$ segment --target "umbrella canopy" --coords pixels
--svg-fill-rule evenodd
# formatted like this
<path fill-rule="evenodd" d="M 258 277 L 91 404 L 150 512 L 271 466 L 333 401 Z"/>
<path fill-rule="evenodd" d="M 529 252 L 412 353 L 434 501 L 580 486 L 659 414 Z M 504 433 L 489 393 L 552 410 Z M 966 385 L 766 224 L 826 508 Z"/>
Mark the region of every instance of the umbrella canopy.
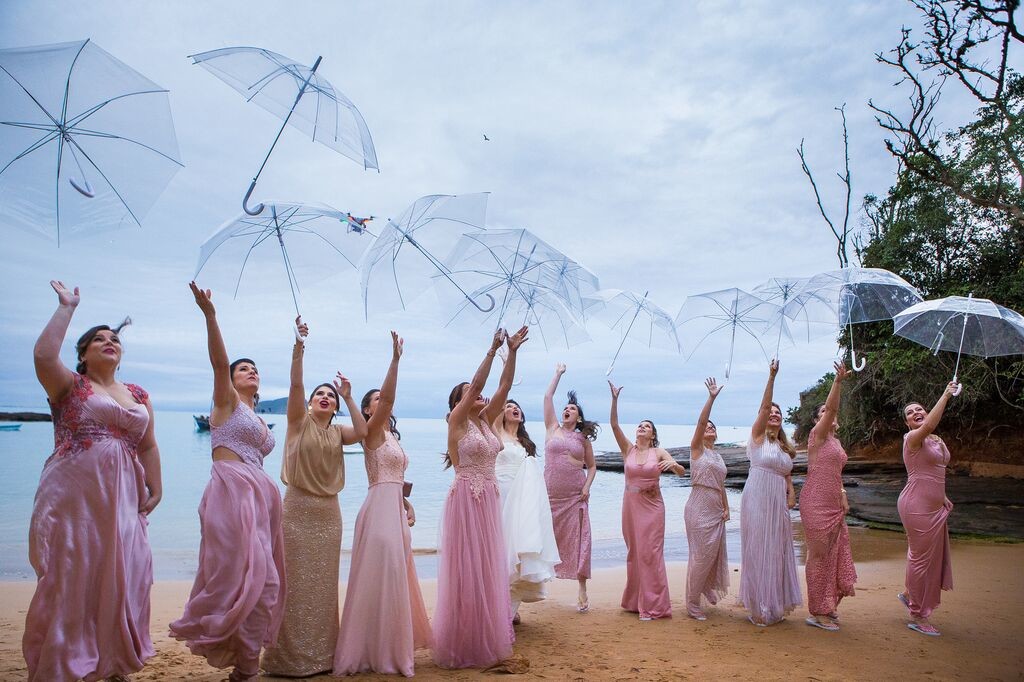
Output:
<path fill-rule="evenodd" d="M 752 290 L 751 294 L 778 307 L 767 325 L 777 330 L 775 356 L 778 357 L 784 337 L 791 342 L 797 340 L 808 341 L 813 338 L 834 332 L 838 328 L 829 306 L 808 305 L 814 301 L 809 289 L 811 278 L 805 277 L 774 277 Z"/>
<path fill-rule="evenodd" d="M 622 339 L 606 373 L 610 375 L 619 354 L 627 338 L 631 338 L 649 348 L 654 347 L 680 352 L 681 347 L 675 323 L 670 315 L 648 297 L 649 292 L 640 295 L 633 292 L 614 289 L 606 289 L 598 292 L 590 298 L 590 315 L 621 334 Z"/>
<path fill-rule="evenodd" d="M 248 208 L 247 204 L 257 181 L 285 126 L 290 124 L 320 143 L 344 155 L 367 169 L 379 169 L 376 154 L 367 125 L 355 105 L 326 79 L 316 73 L 321 60 L 319 56 L 311 67 L 269 50 L 257 47 L 230 47 L 189 55 L 193 62 L 210 72 L 250 101 L 284 120 L 243 201 L 243 206 L 250 215 L 260 214 L 262 206 Z"/>
<path fill-rule="evenodd" d="M 167 91 L 88 40 L 0 51 L 0 214 L 12 223 L 58 240 L 126 225 L 138 225 L 182 164 L 172 120 Z"/>
<path fill-rule="evenodd" d="M 488 193 L 459 195 L 430 195 L 419 198 L 395 219 L 389 219 L 377 238 L 366 252 L 360 267 L 364 314 L 368 319 L 371 309 L 378 311 L 399 309 L 404 310 L 421 294 L 431 286 L 435 275 L 441 275 L 445 282 L 444 286 L 453 286 L 463 297 L 469 295 L 448 277 L 448 271 L 443 261 L 464 233 L 483 231 L 485 223 Z"/>
<path fill-rule="evenodd" d="M 256 217 L 243 213 L 228 221 L 214 232 L 201 246 L 194 279 L 203 273 L 203 284 L 216 289 L 221 282 L 237 296 L 240 291 L 262 291 L 280 289 L 286 279 L 298 315 L 299 281 L 308 283 L 324 279 L 348 267 L 354 269 L 373 237 L 365 228 L 355 229 L 348 219 L 348 214 L 324 205 L 271 202 L 264 213 Z"/>

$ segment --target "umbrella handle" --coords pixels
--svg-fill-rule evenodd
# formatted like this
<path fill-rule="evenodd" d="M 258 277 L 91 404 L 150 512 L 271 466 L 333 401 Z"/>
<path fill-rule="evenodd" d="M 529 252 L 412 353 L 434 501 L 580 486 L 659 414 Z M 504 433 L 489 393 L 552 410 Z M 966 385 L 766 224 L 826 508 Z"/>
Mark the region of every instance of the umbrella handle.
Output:
<path fill-rule="evenodd" d="M 849 324 L 850 334 L 851 365 L 851 367 L 854 371 L 859 372 L 865 368 L 866 364 L 866 359 L 861 356 L 859 363 L 853 343 L 852 324 Z"/>
<path fill-rule="evenodd" d="M 255 188 L 257 181 L 254 177 L 244 197 L 242 204 L 244 212 L 251 216 L 259 215 L 264 209 L 264 203 L 259 203 L 256 207 L 251 208 L 247 205 Z"/>
<path fill-rule="evenodd" d="M 961 392 L 963 387 L 963 383 L 957 383 L 957 387 L 952 394 L 954 397 L 959 395 Z M 956 381 L 956 377 L 954 377 L 953 381 L 955 382 Z"/>
<path fill-rule="evenodd" d="M 484 308 L 479 304 L 470 296 L 466 295 L 466 298 L 469 302 L 471 304 L 481 312 L 485 313 L 489 312 L 493 310 L 496 304 L 496 300 L 492 295 L 488 293 L 483 294 L 490 302 L 488 307 Z"/>
<path fill-rule="evenodd" d="M 83 178 L 83 180 L 81 184 L 73 177 L 68 176 L 68 180 L 72 187 L 87 198 L 94 198 L 95 192 L 88 180 Z"/>

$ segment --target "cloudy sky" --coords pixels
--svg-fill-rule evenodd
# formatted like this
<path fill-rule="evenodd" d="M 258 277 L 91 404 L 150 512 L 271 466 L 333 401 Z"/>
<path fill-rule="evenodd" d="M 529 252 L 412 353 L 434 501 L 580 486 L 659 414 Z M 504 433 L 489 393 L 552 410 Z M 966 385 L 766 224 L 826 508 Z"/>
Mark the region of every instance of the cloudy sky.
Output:
<path fill-rule="evenodd" d="M 603 287 L 644 291 L 674 315 L 687 295 L 730 287 L 752 288 L 770 277 L 808 275 L 837 266 L 834 240 L 819 215 L 795 151 L 802 137 L 830 212 L 841 219 L 843 191 L 833 172 L 842 166 L 840 120 L 833 108 L 847 103 L 856 216 L 860 196 L 887 190 L 894 170 L 866 101 L 901 107 L 906 94 L 892 87 L 895 74 L 875 62 L 874 53 L 896 45 L 901 25 L 921 26 L 911 6 L 891 0 L 843 2 L 556 2 L 67 2 L 4 0 L 0 4 L 0 48 L 90 39 L 168 90 L 184 165 L 138 228 L 62 244 L 13 228 L 0 207 L 4 246 L 0 261 L 0 405 L 38 407 L 44 403 L 32 371 L 31 345 L 56 305 L 49 278 L 81 286 L 83 298 L 68 336 L 73 339 L 90 325 L 132 315 L 121 376 L 148 387 L 158 408 L 200 409 L 207 404 L 211 384 L 202 319 L 187 288 L 203 239 L 238 211 L 242 196 L 280 122 L 186 59 L 186 54 L 235 45 L 262 46 L 303 62 L 324 56 L 319 72 L 358 105 L 372 133 L 382 172 L 366 172 L 346 158 L 287 129 L 258 185 L 256 197 L 322 202 L 357 215 L 395 216 L 420 195 L 491 191 L 488 219 L 497 226 L 527 227 L 597 273 Z M 337 368 L 351 376 L 357 394 L 379 383 L 389 358 L 389 328 L 406 337 L 398 411 L 408 416 L 443 416 L 450 387 L 471 375 L 489 341 L 486 325 L 444 329 L 429 309 L 363 318 L 357 272 L 347 271 L 303 290 L 303 311 L 312 331 L 306 357 L 308 384 L 330 377 Z M 623 385 L 622 417 L 691 424 L 704 399 L 703 376 L 724 374 L 724 342 L 708 343 L 690 360 L 627 341 L 612 378 Z M 293 314 L 283 281 L 280 296 L 214 295 L 230 356 L 252 356 L 262 368 L 264 398 L 285 395 Z M 536 339 L 522 350 L 516 396 L 534 417 L 556 360 L 570 365 L 562 388 L 577 387 L 590 416 L 607 419 L 606 369 L 620 339 L 591 324 L 591 343 L 545 351 Z M 715 415 L 722 424 L 750 423 L 766 376 L 766 362 L 750 348 L 741 348 Z M 832 364 L 836 346 L 828 340 L 784 350 L 776 398 L 787 407 Z M 939 121 L 954 126 L 963 113 L 950 100 Z M 74 363 L 69 340 L 64 357 Z"/>

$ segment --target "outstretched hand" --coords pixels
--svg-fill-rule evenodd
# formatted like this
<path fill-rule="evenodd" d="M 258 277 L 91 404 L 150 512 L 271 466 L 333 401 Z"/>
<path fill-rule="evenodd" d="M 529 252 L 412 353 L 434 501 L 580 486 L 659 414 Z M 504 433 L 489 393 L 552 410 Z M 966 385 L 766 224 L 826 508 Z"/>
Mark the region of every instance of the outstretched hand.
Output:
<path fill-rule="evenodd" d="M 566 365 L 563 363 L 557 363 L 555 370 L 556 375 L 559 376 L 563 375 L 566 371 Z"/>
<path fill-rule="evenodd" d="M 844 361 L 841 360 L 834 362 L 835 376 L 835 381 L 841 381 L 848 377 L 851 373 L 846 366 Z"/>
<path fill-rule="evenodd" d="M 725 386 L 718 386 L 715 377 L 710 377 L 705 380 L 705 385 L 711 397 L 713 398 L 717 397 L 717 396 L 724 387 Z"/>
<path fill-rule="evenodd" d="M 191 281 L 189 286 L 195 298 L 196 303 L 205 316 L 210 316 L 215 314 L 215 308 L 212 302 L 212 291 L 208 289 L 206 290 L 199 288 L 195 281 Z"/>
<path fill-rule="evenodd" d="M 295 318 L 295 329 L 298 341 L 303 344 L 309 332 L 308 324 L 302 322 L 301 315 Z"/>
<path fill-rule="evenodd" d="M 947 385 L 943 393 L 951 397 L 958 395 L 961 384 L 955 381 L 950 381 Z"/>
<path fill-rule="evenodd" d="M 520 346 L 528 340 L 528 327 L 524 325 L 514 334 L 507 336 L 506 340 L 508 348 L 510 352 L 516 352 Z"/>
<path fill-rule="evenodd" d="M 79 288 L 76 286 L 73 290 L 69 290 L 63 282 L 59 280 L 51 280 L 50 284 L 58 296 L 58 302 L 61 307 L 65 307 L 76 308 L 80 301 Z"/>
<path fill-rule="evenodd" d="M 775 377 L 779 370 L 779 363 L 778 359 L 773 358 L 770 363 L 769 368 L 770 377 Z"/>
<path fill-rule="evenodd" d="M 336 377 L 333 381 L 333 385 L 343 400 L 348 401 L 351 397 L 351 393 L 352 387 L 350 381 L 338 370 Z M 338 407 L 340 410 L 340 405 Z"/>
<path fill-rule="evenodd" d="M 502 328 L 498 328 L 494 333 L 491 345 L 490 350 L 495 352 L 501 347 L 505 340 L 506 335 L 506 331 Z"/>
<path fill-rule="evenodd" d="M 621 386 L 617 387 L 608 379 L 608 384 L 610 388 L 611 394 L 613 399 L 617 399 L 623 387 Z"/>
<path fill-rule="evenodd" d="M 392 330 L 391 334 L 393 346 L 393 358 L 396 359 L 400 358 L 404 349 L 404 340 L 398 335 L 396 331 Z"/>

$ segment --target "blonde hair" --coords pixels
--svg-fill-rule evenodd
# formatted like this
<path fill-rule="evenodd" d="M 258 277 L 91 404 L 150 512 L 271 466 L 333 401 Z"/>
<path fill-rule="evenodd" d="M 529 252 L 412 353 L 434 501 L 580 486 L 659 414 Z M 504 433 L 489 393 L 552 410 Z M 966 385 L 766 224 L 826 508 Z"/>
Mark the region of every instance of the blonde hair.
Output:
<path fill-rule="evenodd" d="M 781 449 L 789 455 L 794 460 L 796 456 L 796 448 L 789 440 L 784 428 L 780 425 L 776 440 L 778 441 Z M 781 406 L 773 401 L 771 405 L 779 409 L 781 415 Z M 766 431 L 766 436 L 770 441 L 772 439 Z"/>

